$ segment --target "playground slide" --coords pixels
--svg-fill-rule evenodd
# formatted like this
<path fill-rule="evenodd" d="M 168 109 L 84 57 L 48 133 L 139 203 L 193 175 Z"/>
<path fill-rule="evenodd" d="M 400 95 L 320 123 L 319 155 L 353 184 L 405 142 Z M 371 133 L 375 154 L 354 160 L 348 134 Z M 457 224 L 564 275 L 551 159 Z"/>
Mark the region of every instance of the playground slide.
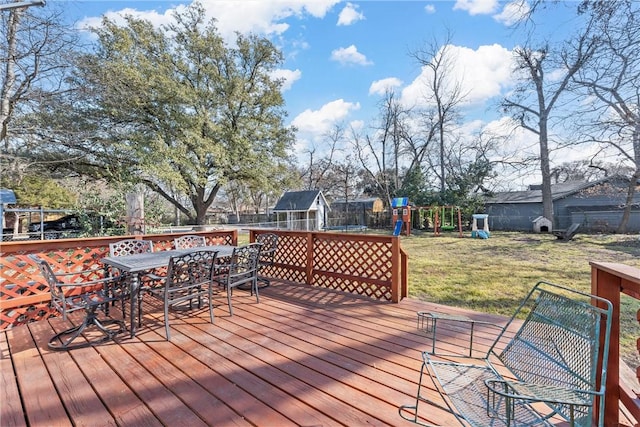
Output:
<path fill-rule="evenodd" d="M 401 232 L 402 228 L 403 222 L 402 220 L 397 220 L 394 229 L 393 236 L 399 236 Z"/>

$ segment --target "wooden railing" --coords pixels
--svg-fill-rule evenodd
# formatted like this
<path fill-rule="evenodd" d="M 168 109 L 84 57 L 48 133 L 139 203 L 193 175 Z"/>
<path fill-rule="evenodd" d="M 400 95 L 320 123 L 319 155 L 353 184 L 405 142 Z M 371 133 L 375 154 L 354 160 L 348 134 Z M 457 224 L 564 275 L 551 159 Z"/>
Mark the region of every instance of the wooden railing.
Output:
<path fill-rule="evenodd" d="M 606 382 L 605 413 L 605 426 L 619 426 L 620 402 L 636 422 L 640 421 L 640 400 L 635 391 L 631 389 L 621 380 L 620 369 L 620 329 L 621 295 L 624 294 L 636 299 L 640 300 L 640 269 L 622 264 L 591 262 L 591 280 L 592 294 L 608 299 L 613 305 L 613 312 Z M 636 380 L 640 379 L 640 367 L 636 371 Z M 636 315 L 636 319 L 640 322 L 640 309 Z M 638 348 L 640 351 L 640 339 L 638 339 Z"/>
<path fill-rule="evenodd" d="M 407 295 L 407 255 L 402 251 L 398 237 L 342 234 L 274 231 L 279 235 L 279 243 L 274 266 L 260 273 L 272 278 L 342 290 L 378 299 L 397 302 Z M 101 259 L 109 253 L 109 243 L 128 238 L 142 238 L 154 241 L 154 250 L 165 250 L 173 248 L 173 239 L 184 234 L 197 234 L 205 236 L 209 244 L 238 244 L 237 230 L 205 232 L 190 232 L 136 236 L 124 236 L 36 241 L 25 241 L 3 242 L 0 248 L 0 330 L 13 326 L 47 318 L 54 313 L 49 306 L 49 289 L 33 262 L 28 258 L 29 254 L 37 253 L 51 263 L 55 271 L 71 272 L 100 267 Z M 253 229 L 250 233 L 250 240 L 255 240 L 255 235 L 266 231 Z"/>
<path fill-rule="evenodd" d="M 265 275 L 299 283 L 345 291 L 370 297 L 376 299 L 398 302 L 408 294 L 408 257 L 401 247 L 399 237 L 379 235 L 369 235 L 341 233 L 281 231 L 262 230 L 250 230 L 250 241 L 254 241 L 257 234 L 273 232 L 279 237 L 274 266 L 267 269 Z"/>

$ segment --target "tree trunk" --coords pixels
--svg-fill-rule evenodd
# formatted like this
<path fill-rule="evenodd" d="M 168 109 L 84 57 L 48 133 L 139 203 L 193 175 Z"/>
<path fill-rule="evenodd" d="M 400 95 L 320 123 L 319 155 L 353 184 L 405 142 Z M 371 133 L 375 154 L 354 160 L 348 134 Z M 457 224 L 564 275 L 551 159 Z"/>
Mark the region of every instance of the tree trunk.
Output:
<path fill-rule="evenodd" d="M 11 112 L 11 99 L 16 79 L 15 70 L 16 47 L 17 41 L 16 36 L 21 10 L 11 10 L 8 21 L 7 38 L 8 45 L 6 54 L 7 56 L 4 68 L 4 81 L 0 90 L 0 141 L 5 140 L 5 150 L 8 149 L 7 131 Z"/>
<path fill-rule="evenodd" d="M 620 223 L 616 231 L 618 233 L 625 233 L 626 231 L 628 222 L 630 218 L 630 215 L 638 180 L 640 179 L 640 169 L 636 169 L 635 173 L 633 175 L 630 180 L 628 188 L 626 200 L 622 218 Z"/>
<path fill-rule="evenodd" d="M 144 213 L 144 197 L 142 192 L 138 190 L 126 194 L 127 214 L 126 220 L 127 224 L 127 229 L 129 234 L 145 234 Z"/>
<path fill-rule="evenodd" d="M 540 145 L 540 154 L 542 183 L 542 194 L 543 216 L 554 223 L 554 219 L 553 202 L 551 188 L 551 179 L 550 164 L 548 144 L 548 134 L 546 117 L 541 116 L 540 123 L 540 133 L 539 137 Z"/>

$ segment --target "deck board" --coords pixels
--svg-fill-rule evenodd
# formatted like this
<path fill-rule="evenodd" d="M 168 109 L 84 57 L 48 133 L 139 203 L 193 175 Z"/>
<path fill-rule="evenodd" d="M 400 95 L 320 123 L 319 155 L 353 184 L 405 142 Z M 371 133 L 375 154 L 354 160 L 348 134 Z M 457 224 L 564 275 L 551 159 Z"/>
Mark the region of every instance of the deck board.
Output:
<path fill-rule="evenodd" d="M 67 328 L 66 322 L 57 321 L 55 322 L 40 322 L 32 328 L 32 333 L 36 326 L 41 328 L 39 345 L 42 350 L 42 358 L 70 418 L 78 425 L 90 425 L 94 420 L 99 419 L 103 425 L 116 425 L 115 420 L 92 387 L 92 383 L 99 383 L 105 381 L 111 374 L 105 369 L 99 370 L 97 376 L 89 381 L 85 375 L 77 375 L 78 369 L 78 364 L 101 363 L 92 356 L 96 353 L 91 351 L 66 352 L 62 354 L 54 353 L 44 346 L 50 336 Z"/>
<path fill-rule="evenodd" d="M 0 413 L 3 425 L 50 425 L 214 425 L 223 426 L 350 425 L 413 425 L 398 417 L 398 406 L 414 401 L 421 363 L 420 352 L 428 348 L 428 340 L 416 330 L 416 311 L 455 311 L 482 320 L 505 321 L 500 317 L 454 309 L 406 298 L 398 304 L 379 302 L 337 291 L 283 283 L 276 283 L 261 292 L 259 305 L 248 293 L 236 291 L 233 296 L 234 316 L 229 316 L 224 293 L 216 297 L 215 322 L 210 324 L 207 309 L 170 313 L 172 341 L 165 341 L 162 305 L 156 301 L 145 299 L 143 324 L 135 338 L 124 336 L 113 342 L 93 347 L 62 352 L 48 350 L 46 343 L 50 335 L 80 319 L 74 315 L 69 322 L 52 319 L 10 329 L 1 334 L 2 399 Z M 426 421 L 441 425 L 450 425 L 455 422 L 450 414 L 434 407 Z M 449 331 L 453 343 L 458 339 L 455 331 Z"/>
<path fill-rule="evenodd" d="M 19 427 L 26 426 L 26 422 L 23 414 L 18 387 L 15 378 L 13 364 L 9 352 L 7 341 L 6 334 L 0 334 L 0 420 L 4 424 Z"/>
<path fill-rule="evenodd" d="M 48 328 L 52 332 L 48 324 L 34 324 L 27 328 L 14 328 L 6 332 L 7 336 L 24 410 L 29 426 L 49 426 L 53 425 L 60 426 L 71 425 L 63 403 L 56 389 L 39 351 L 42 347 L 42 340 L 34 341 L 34 337 L 43 337 L 42 331 Z M 59 355 L 64 358 L 67 355 Z"/>

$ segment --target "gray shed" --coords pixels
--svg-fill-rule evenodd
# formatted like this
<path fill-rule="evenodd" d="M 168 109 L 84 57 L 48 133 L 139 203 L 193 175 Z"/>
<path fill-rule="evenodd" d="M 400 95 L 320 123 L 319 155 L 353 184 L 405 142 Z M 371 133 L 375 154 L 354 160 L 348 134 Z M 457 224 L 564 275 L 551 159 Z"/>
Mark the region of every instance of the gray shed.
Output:
<path fill-rule="evenodd" d="M 591 232 L 611 232 L 616 230 L 622 218 L 629 180 L 624 177 L 616 175 L 591 182 L 566 182 L 552 185 L 552 194 L 554 214 L 553 229 L 567 229 L 574 223 L 581 223 L 580 230 Z M 541 186 L 537 185 L 522 191 L 496 193 L 485 200 L 485 210 L 489 215 L 491 230 L 532 231 L 533 221 L 542 215 L 542 197 Z M 627 231 L 632 232 L 640 232 L 640 187 L 635 194 Z"/>
<path fill-rule="evenodd" d="M 298 230 L 320 230 L 324 228 L 326 223 L 326 213 L 331 209 L 324 196 L 320 190 L 308 190 L 306 191 L 297 191 L 285 192 L 272 210 L 276 217 L 276 223 L 278 228 L 282 227 L 281 223 L 285 223 L 287 229 Z"/>

